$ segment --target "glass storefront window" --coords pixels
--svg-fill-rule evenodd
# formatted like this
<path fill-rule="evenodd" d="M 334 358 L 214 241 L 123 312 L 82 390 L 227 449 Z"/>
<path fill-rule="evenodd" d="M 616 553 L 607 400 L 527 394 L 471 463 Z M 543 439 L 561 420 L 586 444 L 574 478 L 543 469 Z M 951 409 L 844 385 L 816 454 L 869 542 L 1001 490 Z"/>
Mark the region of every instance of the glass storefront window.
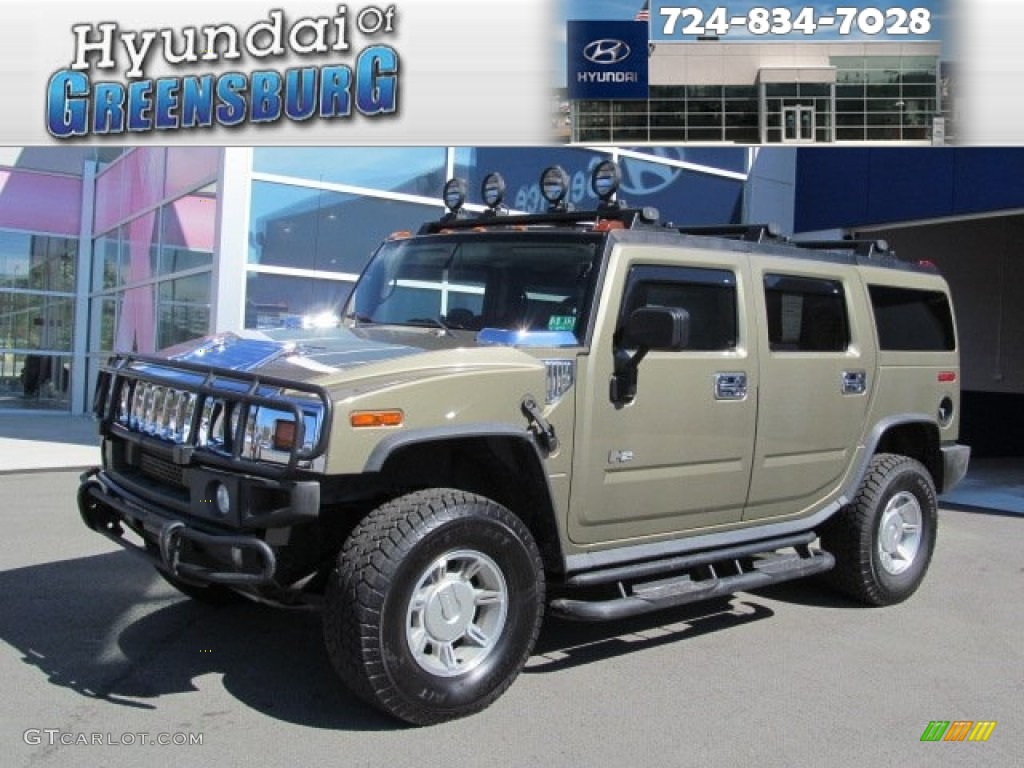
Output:
<path fill-rule="evenodd" d="M 158 242 L 158 211 L 151 211 L 131 221 L 123 228 L 123 257 L 125 261 L 125 281 L 131 283 L 145 281 L 157 274 Z"/>
<path fill-rule="evenodd" d="M 57 237 L 0 230 L 0 288 L 14 288 L 28 290 L 67 292 L 74 291 L 77 256 L 77 239 Z"/>
<path fill-rule="evenodd" d="M 0 348 L 31 350 L 70 351 L 74 326 L 74 298 L 70 297 L 36 293 L 0 292 Z"/>
<path fill-rule="evenodd" d="M 210 290 L 211 276 L 209 272 L 159 283 L 158 291 L 157 348 L 164 348 L 191 339 L 206 335 L 209 331 L 210 311 Z"/>
<path fill-rule="evenodd" d="M 209 186 L 173 201 L 162 208 L 161 225 L 161 242 L 162 252 L 160 264 L 161 275 L 211 265 L 214 247 L 217 203 L 216 185 Z"/>
<path fill-rule="evenodd" d="M 164 198 L 176 197 L 201 185 L 216 179 L 219 172 L 222 149 L 217 147 L 190 147 L 171 147 L 167 148 L 166 173 L 163 185 Z"/>
<path fill-rule="evenodd" d="M 69 394 L 71 374 L 71 357 L 67 355 L 53 355 L 34 352 L 12 352 L 0 350 L 0 409 L 67 410 L 69 406 Z"/>
<path fill-rule="evenodd" d="M 380 242 L 390 233 L 401 230 L 416 230 L 423 221 L 440 217 L 441 208 L 418 204 L 260 181 L 253 183 L 249 241 L 249 263 L 303 269 L 358 274 Z M 437 193 L 440 203 L 440 187 Z"/>
<path fill-rule="evenodd" d="M 117 318 L 121 303 L 121 295 L 110 297 L 104 297 L 93 302 L 93 313 L 98 311 L 99 315 L 98 346 L 94 340 L 93 346 L 98 351 L 107 355 L 111 354 L 114 349 Z"/>
<path fill-rule="evenodd" d="M 379 147 L 370 152 L 358 147 L 328 147 L 290 148 L 258 147 L 253 152 L 253 171 L 370 188 L 430 197 L 439 195 L 445 181 L 446 150 L 442 148 L 402 147 Z"/>
<path fill-rule="evenodd" d="M 301 327 L 304 317 L 330 313 L 338 315 L 350 294 L 354 283 L 349 281 L 332 280 L 249 272 L 246 281 L 245 327 L 251 329 L 291 327 Z"/>
<path fill-rule="evenodd" d="M 31 259 L 31 235 L 14 232 L 8 232 L 0 230 L 0 286 L 8 288 L 28 288 Z"/>

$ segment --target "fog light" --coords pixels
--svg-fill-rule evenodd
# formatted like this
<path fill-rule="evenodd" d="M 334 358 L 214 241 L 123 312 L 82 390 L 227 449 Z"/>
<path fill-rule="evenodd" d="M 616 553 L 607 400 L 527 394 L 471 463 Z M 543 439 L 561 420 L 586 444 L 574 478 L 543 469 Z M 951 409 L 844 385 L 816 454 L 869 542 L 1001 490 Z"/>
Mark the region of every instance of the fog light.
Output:
<path fill-rule="evenodd" d="M 551 166 L 544 171 L 541 177 L 540 186 L 542 195 L 549 203 L 552 210 L 560 209 L 568 192 L 569 184 L 569 177 L 565 170 L 558 166 Z"/>
<path fill-rule="evenodd" d="M 446 182 L 443 192 L 444 203 L 451 213 L 456 213 L 461 209 L 465 202 L 467 194 L 467 187 L 466 183 L 463 179 L 453 178 Z"/>
<path fill-rule="evenodd" d="M 226 516 L 229 514 L 231 505 L 230 493 L 226 485 L 217 482 L 215 497 L 217 509 L 221 515 Z"/>
<path fill-rule="evenodd" d="M 485 177 L 482 183 L 481 190 L 481 194 L 484 202 L 490 209 L 496 209 L 503 201 L 506 189 L 506 185 L 502 176 L 498 173 L 492 172 Z"/>
<path fill-rule="evenodd" d="M 613 161 L 607 160 L 598 164 L 594 169 L 591 178 L 591 186 L 596 196 L 603 202 L 608 202 L 616 192 L 619 187 L 621 179 L 619 168 Z"/>

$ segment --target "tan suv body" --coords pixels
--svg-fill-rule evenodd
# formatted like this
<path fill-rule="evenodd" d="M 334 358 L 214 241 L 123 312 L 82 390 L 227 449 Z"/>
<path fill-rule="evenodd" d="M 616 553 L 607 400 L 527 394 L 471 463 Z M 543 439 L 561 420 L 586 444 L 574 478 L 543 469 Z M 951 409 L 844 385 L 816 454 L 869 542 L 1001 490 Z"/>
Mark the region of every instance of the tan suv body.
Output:
<path fill-rule="evenodd" d="M 908 598 L 924 577 L 937 534 L 936 496 L 964 476 L 969 450 L 957 444 L 960 370 L 948 286 L 931 266 L 901 263 L 877 243 L 793 244 L 760 227 L 681 229 L 660 225 L 653 212 L 606 203 L 594 213 L 564 212 L 556 202 L 547 215 L 501 215 L 497 206 L 474 220 L 454 212 L 413 236 L 391 237 L 371 260 L 339 322 L 320 327 L 223 334 L 166 350 L 158 356 L 120 355 L 103 370 L 95 401 L 103 438 L 103 466 L 85 474 L 78 499 L 86 525 L 149 556 L 166 580 L 193 598 L 217 603 L 245 596 L 275 603 L 321 605 L 328 653 L 342 679 L 365 700 L 410 723 L 432 723 L 470 714 L 492 703 L 514 679 L 533 647 L 544 609 L 578 620 L 614 619 L 817 573 L 862 602 L 881 606 Z"/>

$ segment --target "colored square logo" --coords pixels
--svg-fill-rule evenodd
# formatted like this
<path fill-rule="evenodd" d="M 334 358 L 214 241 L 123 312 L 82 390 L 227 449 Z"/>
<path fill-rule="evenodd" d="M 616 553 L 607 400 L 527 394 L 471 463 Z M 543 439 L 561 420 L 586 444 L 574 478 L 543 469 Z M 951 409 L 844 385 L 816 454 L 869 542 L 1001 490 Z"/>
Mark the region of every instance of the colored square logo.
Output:
<path fill-rule="evenodd" d="M 642 100 L 648 98 L 648 24 L 644 22 L 626 21 L 568 21 L 567 50 L 568 97 L 573 100 L 586 99 Z"/>

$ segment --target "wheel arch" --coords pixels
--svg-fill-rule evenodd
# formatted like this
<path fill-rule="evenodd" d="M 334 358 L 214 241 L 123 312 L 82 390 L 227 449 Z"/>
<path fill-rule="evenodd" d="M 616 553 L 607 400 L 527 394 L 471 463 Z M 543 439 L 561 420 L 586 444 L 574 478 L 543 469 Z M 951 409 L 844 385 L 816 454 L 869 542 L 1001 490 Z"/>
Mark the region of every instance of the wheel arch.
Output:
<path fill-rule="evenodd" d="M 928 471 L 936 488 L 941 490 L 944 486 L 944 465 L 942 455 L 939 428 L 934 419 L 924 414 L 906 414 L 885 419 L 875 427 L 868 442 L 867 461 L 876 454 L 887 453 L 902 455 L 919 461 Z M 865 464 L 862 476 L 867 469 Z"/>
<path fill-rule="evenodd" d="M 559 536 L 553 493 L 545 469 L 541 450 L 529 432 L 520 427 L 498 424 L 472 428 L 413 430 L 391 436 L 380 443 L 368 459 L 364 471 L 377 473 L 384 486 L 395 489 L 398 494 L 426 487 L 448 487 L 487 497 L 507 508 L 525 524 L 539 547 L 546 572 L 562 574 L 565 570 L 565 559 Z"/>

